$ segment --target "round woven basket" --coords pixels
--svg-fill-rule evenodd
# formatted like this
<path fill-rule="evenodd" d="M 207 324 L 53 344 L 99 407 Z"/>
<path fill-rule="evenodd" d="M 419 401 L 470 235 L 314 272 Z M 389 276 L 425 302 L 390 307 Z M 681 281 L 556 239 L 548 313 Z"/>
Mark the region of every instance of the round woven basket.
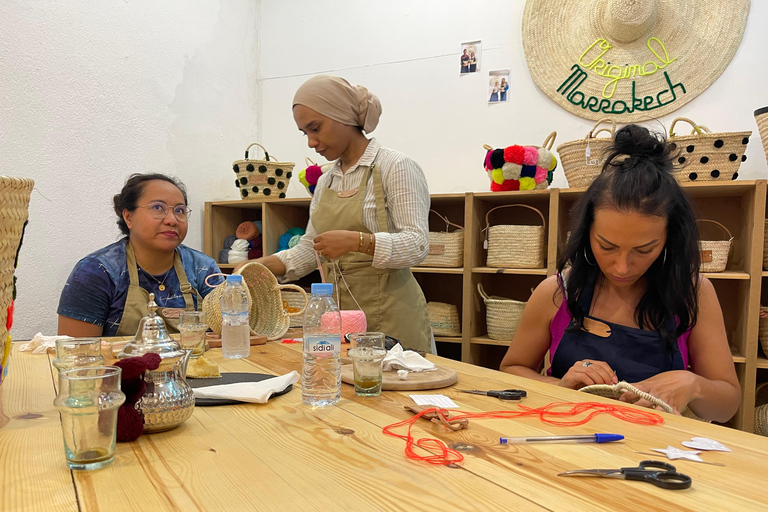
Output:
<path fill-rule="evenodd" d="M 433 334 L 436 336 L 461 336 L 461 328 L 457 305 L 438 302 L 427 302 L 428 315 L 431 323 Z"/>
<path fill-rule="evenodd" d="M 763 436 L 768 436 L 768 382 L 760 384 L 756 389 L 755 398 L 755 410 L 754 433 Z"/>
<path fill-rule="evenodd" d="M 764 355 L 768 356 L 768 307 L 762 306 L 761 305 L 760 310 L 759 327 L 758 338 L 762 348 Z"/>
<path fill-rule="evenodd" d="M 757 109 L 754 113 L 755 119 L 757 124 L 763 147 L 766 158 L 768 161 L 768 107 L 762 107 L 764 108 Z"/>
<path fill-rule="evenodd" d="M 672 173 L 679 182 L 703 181 L 719 181 L 736 179 L 741 162 L 745 159 L 744 154 L 752 131 L 712 133 L 706 126 L 696 124 L 689 119 L 680 117 L 674 119 L 670 127 L 670 135 L 668 142 L 679 154 L 677 162 L 680 166 Z M 674 136 L 675 124 L 679 121 L 684 121 L 693 127 L 691 135 L 681 136 Z"/>
<path fill-rule="evenodd" d="M 513 339 L 527 302 L 523 302 L 500 297 L 487 295 L 484 290 L 481 283 L 478 283 L 478 292 L 483 299 L 486 306 L 486 315 L 487 333 L 489 338 L 495 340 L 511 340 Z"/>
<path fill-rule="evenodd" d="M 644 399 L 652 403 L 660 409 L 668 413 L 674 413 L 673 408 L 661 399 L 642 391 L 628 383 L 623 381 L 613 385 L 600 384 L 587 386 L 580 388 L 580 391 L 604 397 L 618 400 L 625 392 L 631 392 Z"/>
<path fill-rule="evenodd" d="M 270 156 L 264 147 L 257 143 L 251 143 L 245 151 L 245 159 L 233 162 L 233 170 L 236 176 L 235 183 L 243 200 L 260 200 L 266 198 L 285 198 L 288 186 L 295 164 L 291 162 L 280 162 Z M 259 146 L 264 152 L 265 160 L 249 159 L 249 149 L 254 146 Z"/>
<path fill-rule="evenodd" d="M 425 259 L 417 266 L 424 267 L 434 267 L 457 268 L 463 266 L 464 252 L 464 230 L 462 226 L 451 222 L 444 216 L 432 209 L 429 211 L 442 219 L 446 224 L 446 231 L 433 232 L 429 231 L 429 253 Z M 452 232 L 448 232 L 448 229 L 452 226 L 456 229 Z"/>
<path fill-rule="evenodd" d="M 289 320 L 289 327 L 303 327 L 303 314 L 306 303 L 306 296 L 294 291 L 285 289 L 280 292 L 283 308 L 290 315 Z"/>
<path fill-rule="evenodd" d="M 487 236 L 487 266 L 497 268 L 545 268 L 545 249 L 546 221 L 542 213 L 537 209 L 531 206 L 523 204 L 501 205 L 490 210 L 485 216 Z M 537 213 L 541 219 L 543 225 L 502 225 L 490 226 L 489 218 L 492 212 L 501 208 L 509 208 L 516 207 L 526 208 Z"/>
<path fill-rule="evenodd" d="M 731 232 L 722 224 L 716 221 L 707 219 L 698 219 L 697 222 L 708 222 L 714 224 L 719 227 L 728 239 L 723 241 L 700 240 L 700 253 L 701 257 L 700 268 L 700 272 L 722 272 L 726 268 L 733 239 Z"/>
<path fill-rule="evenodd" d="M 566 142 L 557 147 L 564 173 L 570 188 L 588 187 L 597 176 L 601 173 L 606 151 L 613 142 L 616 126 L 615 121 L 610 118 L 603 118 L 596 123 L 584 139 Z M 597 138 L 597 135 L 602 132 L 610 133 L 610 138 Z M 611 123 L 611 128 L 597 128 L 604 123 Z"/>

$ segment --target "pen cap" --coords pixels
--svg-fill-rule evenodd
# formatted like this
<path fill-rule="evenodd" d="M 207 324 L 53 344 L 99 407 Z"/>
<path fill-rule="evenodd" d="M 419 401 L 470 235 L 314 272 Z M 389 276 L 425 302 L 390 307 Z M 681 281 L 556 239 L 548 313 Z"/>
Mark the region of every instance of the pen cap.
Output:
<path fill-rule="evenodd" d="M 614 434 L 600 433 L 595 433 L 595 443 L 602 443 L 618 441 L 625 439 L 623 435 Z"/>

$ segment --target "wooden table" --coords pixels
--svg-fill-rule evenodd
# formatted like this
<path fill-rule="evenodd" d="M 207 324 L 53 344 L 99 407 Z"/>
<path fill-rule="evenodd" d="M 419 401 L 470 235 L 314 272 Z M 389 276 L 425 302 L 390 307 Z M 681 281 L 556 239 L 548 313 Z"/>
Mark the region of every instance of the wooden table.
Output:
<path fill-rule="evenodd" d="M 334 407 L 313 408 L 301 404 L 300 386 L 268 403 L 196 408 L 192 417 L 176 430 L 140 437 L 136 442 L 118 444 L 113 465 L 93 472 L 71 472 L 65 465 L 59 417 L 52 404 L 56 392 L 50 356 L 19 353 L 15 343 L 8 378 L 0 389 L 0 510 L 142 510 L 282 510 L 485 510 L 642 511 L 768 510 L 768 438 L 665 414 L 664 426 L 637 426 L 603 415 L 579 427 L 552 426 L 532 417 L 514 420 L 471 420 L 469 429 L 453 433 L 421 419 L 414 430 L 416 437 L 434 437 L 464 449 L 465 461 L 458 467 L 435 466 L 406 459 L 402 440 L 383 435 L 381 427 L 412 416 L 402 406 L 413 403 L 406 392 L 385 392 L 377 398 L 357 398 L 351 386 L 343 384 L 341 401 Z M 663 490 L 646 483 L 612 479 L 556 477 L 557 473 L 578 468 L 611 468 L 629 466 L 649 457 L 632 452 L 679 445 L 694 436 L 712 437 L 733 449 L 733 453 L 705 452 L 704 460 L 726 464 L 722 467 L 675 460 L 678 470 L 693 477 L 693 488 L 682 491 Z M 452 367 L 460 374 L 456 387 L 486 389 L 522 388 L 529 392 L 524 404 L 536 407 L 557 401 L 600 401 L 604 399 L 430 355 L 431 360 Z M 249 360 L 224 360 L 218 348 L 207 354 L 225 370 L 282 374 L 301 368 L 300 346 L 272 342 L 252 348 Z M 555 444 L 499 445 L 499 436 L 587 434 L 598 432 L 622 433 L 626 442 L 603 444 Z M 517 409 L 517 405 L 493 398 L 459 393 L 451 389 L 415 393 L 446 393 L 466 411 Z"/>

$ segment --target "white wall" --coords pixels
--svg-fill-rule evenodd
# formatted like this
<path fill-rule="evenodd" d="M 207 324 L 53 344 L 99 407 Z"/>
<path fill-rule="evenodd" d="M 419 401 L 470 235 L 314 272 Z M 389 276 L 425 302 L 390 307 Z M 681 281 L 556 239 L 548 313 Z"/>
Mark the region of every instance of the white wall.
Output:
<path fill-rule="evenodd" d="M 558 130 L 557 144 L 583 137 L 593 123 L 562 110 L 535 87 L 528 73 L 520 37 L 524 0 L 366 0 L 210 0 L 29 2 L 0 2 L 0 174 L 35 177 L 40 194 L 33 192 L 30 221 L 18 269 L 19 295 L 13 336 L 23 340 L 38 331 L 55 333 L 58 295 L 75 261 L 118 238 L 110 201 L 131 172 L 168 172 L 179 176 L 188 186 L 194 212 L 186 244 L 201 249 L 203 201 L 238 198 L 230 167 L 250 141 L 259 141 L 282 160 L 295 161 L 297 171 L 304 167 L 304 156 L 323 161 L 307 145 L 291 118 L 291 100 L 297 87 L 315 73 L 336 74 L 366 86 L 381 98 L 385 111 L 374 135 L 384 144 L 414 157 L 424 167 L 432 193 L 487 191 L 490 186 L 481 166 L 484 145 L 540 144 L 551 130 Z M 674 116 L 685 114 L 717 131 L 757 130 L 751 112 L 768 104 L 766 53 L 768 46 L 768 2 L 754 0 L 743 42 L 725 73 L 707 91 L 662 121 L 668 127 Z M 511 103 L 492 105 L 486 103 L 487 70 L 512 69 Z M 456 67 L 460 42 L 482 39 L 482 70 L 477 76 L 460 77 Z M 768 178 L 762 147 L 755 132 L 739 175 L 744 179 Z M 289 187 L 288 196 L 308 196 L 296 178 Z M 566 186 L 561 172 L 553 185 Z"/>

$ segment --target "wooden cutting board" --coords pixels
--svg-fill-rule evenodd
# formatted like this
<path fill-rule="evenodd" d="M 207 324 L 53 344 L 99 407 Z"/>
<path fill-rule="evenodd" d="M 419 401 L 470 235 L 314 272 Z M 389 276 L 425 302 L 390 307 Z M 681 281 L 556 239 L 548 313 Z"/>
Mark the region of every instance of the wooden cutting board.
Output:
<path fill-rule="evenodd" d="M 452 385 L 456 383 L 458 378 L 456 371 L 448 367 L 440 365 L 436 365 L 436 370 L 429 372 L 410 372 L 408 376 L 407 380 L 401 380 L 398 376 L 396 371 L 383 372 L 382 389 L 385 390 L 403 391 L 410 390 L 423 390 L 444 388 Z M 354 381 L 353 368 L 352 364 L 342 364 L 341 375 L 342 373 L 342 381 L 348 384 L 354 385 Z"/>

